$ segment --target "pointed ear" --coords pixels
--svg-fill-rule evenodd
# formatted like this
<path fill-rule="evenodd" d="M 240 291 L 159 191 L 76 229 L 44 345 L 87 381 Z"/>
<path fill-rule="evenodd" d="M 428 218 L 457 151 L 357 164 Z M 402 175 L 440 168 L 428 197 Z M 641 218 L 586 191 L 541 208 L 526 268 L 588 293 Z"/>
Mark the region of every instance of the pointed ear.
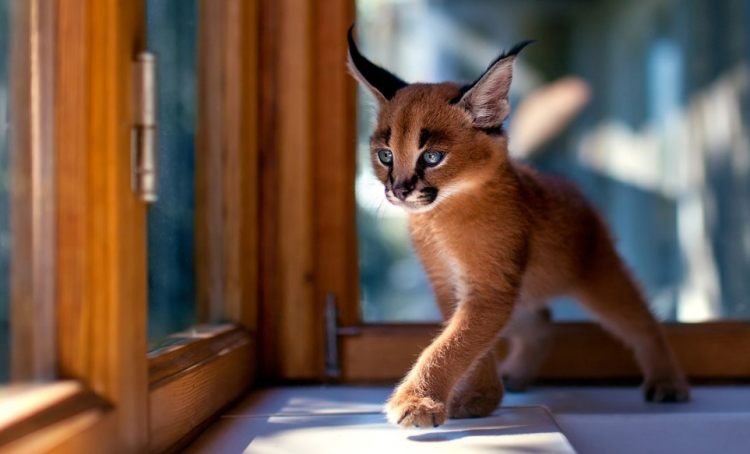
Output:
<path fill-rule="evenodd" d="M 464 108 L 472 115 L 474 123 L 478 128 L 489 129 L 500 127 L 510 112 L 510 107 L 508 96 L 513 74 L 513 65 L 517 54 L 525 47 L 535 41 L 524 41 L 513 46 L 508 52 L 504 52 L 493 61 L 483 75 L 475 82 L 468 87 L 458 103 L 458 105 Z"/>
<path fill-rule="evenodd" d="M 379 66 L 371 62 L 362 55 L 357 48 L 352 35 L 354 24 L 348 29 L 348 41 L 349 45 L 348 60 L 347 64 L 351 74 L 382 103 L 389 101 L 399 89 L 406 87 L 408 84 L 393 74 Z"/>

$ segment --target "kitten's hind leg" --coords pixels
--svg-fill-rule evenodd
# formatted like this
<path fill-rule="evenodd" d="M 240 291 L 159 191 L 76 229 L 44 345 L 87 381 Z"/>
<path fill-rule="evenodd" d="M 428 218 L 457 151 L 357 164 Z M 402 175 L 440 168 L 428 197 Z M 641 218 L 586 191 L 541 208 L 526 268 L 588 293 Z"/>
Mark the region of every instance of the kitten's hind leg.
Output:
<path fill-rule="evenodd" d="M 520 392 L 525 390 L 535 378 L 542 363 L 546 357 L 552 341 L 553 329 L 551 317 L 549 309 L 544 306 L 533 306 L 519 305 L 515 310 L 510 322 L 502 336 L 509 342 L 509 353 L 500 365 L 500 371 L 506 390 L 513 392 Z"/>
<path fill-rule="evenodd" d="M 450 398 L 449 417 L 453 419 L 458 419 L 489 416 L 500 404 L 504 394 L 503 384 L 498 377 L 497 372 L 494 348 L 483 356 L 471 367 L 454 388 Z"/>
<path fill-rule="evenodd" d="M 596 263 L 591 266 L 590 271 L 581 284 L 576 296 L 580 303 L 594 315 L 605 328 L 632 348 L 645 377 L 643 388 L 644 397 L 647 401 L 666 402 L 688 402 L 690 393 L 689 386 L 667 342 L 660 325 L 651 312 L 640 290 L 611 244 L 601 247 L 596 256 Z"/>

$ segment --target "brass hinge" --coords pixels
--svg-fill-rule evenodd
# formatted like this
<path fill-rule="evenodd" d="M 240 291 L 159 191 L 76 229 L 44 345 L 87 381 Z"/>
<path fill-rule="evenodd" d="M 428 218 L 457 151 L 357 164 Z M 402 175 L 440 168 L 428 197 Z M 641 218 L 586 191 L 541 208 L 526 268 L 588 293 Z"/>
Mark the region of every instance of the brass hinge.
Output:
<path fill-rule="evenodd" d="M 149 204 L 157 201 L 157 162 L 158 158 L 157 137 L 157 109 L 156 58 L 154 54 L 147 52 L 138 53 L 134 65 L 134 122 L 132 130 L 131 151 L 131 160 L 132 188 L 142 201 Z"/>

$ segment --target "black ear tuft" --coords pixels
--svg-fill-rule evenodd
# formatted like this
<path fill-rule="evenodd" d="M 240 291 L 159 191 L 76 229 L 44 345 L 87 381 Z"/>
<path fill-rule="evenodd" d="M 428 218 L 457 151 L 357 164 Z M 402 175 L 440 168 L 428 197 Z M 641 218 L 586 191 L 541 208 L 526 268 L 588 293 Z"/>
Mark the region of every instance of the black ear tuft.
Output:
<path fill-rule="evenodd" d="M 513 75 L 513 65 L 517 54 L 525 47 L 533 41 L 524 41 L 515 45 L 508 51 L 502 53 L 492 61 L 482 76 L 473 83 L 462 88 L 458 96 L 450 101 L 464 108 L 472 115 L 474 125 L 483 130 L 499 128 L 510 112 L 510 105 L 508 96 Z"/>
<path fill-rule="evenodd" d="M 527 46 L 532 43 L 536 42 L 535 38 L 534 40 L 527 40 L 520 42 L 516 44 L 509 50 L 502 53 L 489 65 L 488 64 L 488 69 L 492 67 L 497 62 L 506 58 L 515 56 L 519 54 L 521 50 L 522 50 Z"/>
<path fill-rule="evenodd" d="M 464 93 L 470 89 L 479 82 L 482 78 L 488 72 L 499 62 L 507 58 L 514 57 L 518 55 L 525 47 L 537 41 L 536 38 L 532 40 L 526 40 L 518 43 L 511 47 L 511 49 L 506 51 L 505 50 L 492 61 L 487 67 L 484 73 L 477 79 L 472 83 L 465 87 L 464 88 Z"/>
<path fill-rule="evenodd" d="M 407 86 L 408 84 L 390 72 L 366 59 L 359 51 L 353 38 L 353 32 L 354 24 L 352 24 L 348 31 L 348 41 L 349 47 L 350 67 L 353 75 L 371 90 L 377 97 L 378 93 L 386 101 L 392 99 L 395 94 L 398 90 Z"/>
<path fill-rule="evenodd" d="M 469 90 L 471 90 L 484 76 L 488 72 L 492 69 L 495 64 L 507 58 L 516 56 L 527 46 L 537 41 L 538 40 L 526 40 L 515 44 L 509 51 L 504 51 L 491 62 L 481 76 L 471 83 L 463 85 L 460 89 L 456 97 L 455 97 L 449 102 L 452 104 L 457 104 Z"/>

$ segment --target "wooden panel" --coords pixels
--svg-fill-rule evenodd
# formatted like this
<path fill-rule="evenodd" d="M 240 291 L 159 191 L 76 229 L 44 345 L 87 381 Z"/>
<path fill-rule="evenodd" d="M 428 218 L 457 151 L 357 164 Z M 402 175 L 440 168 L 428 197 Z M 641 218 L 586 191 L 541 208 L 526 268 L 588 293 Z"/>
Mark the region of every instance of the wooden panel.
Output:
<path fill-rule="evenodd" d="M 197 317 L 199 323 L 208 323 L 221 319 L 224 288 L 224 266 L 223 227 L 224 223 L 223 164 L 223 95 L 224 51 L 224 2 L 208 1 L 199 2 L 198 77 L 198 101 L 196 135 L 196 160 L 195 195 L 196 199 L 195 226 L 197 295 Z"/>
<path fill-rule="evenodd" d="M 226 272 L 224 298 L 224 319 L 236 322 L 252 332 L 257 329 L 259 252 L 259 225 L 258 202 L 259 197 L 258 158 L 258 9 L 256 0 L 232 0 L 226 2 L 226 67 L 224 89 L 226 102 L 224 112 L 226 120 L 224 127 L 226 157 L 224 161 L 225 209 L 226 222 L 224 229 L 225 240 Z"/>
<path fill-rule="evenodd" d="M 255 346 L 251 338 L 240 328 L 214 334 L 207 339 L 195 339 L 193 343 L 182 345 L 174 350 L 166 350 L 151 356 L 152 383 L 149 401 L 150 409 L 150 438 L 148 452 L 161 453 L 178 448 L 197 436 L 202 425 L 245 392 L 251 383 L 254 372 Z M 184 364 L 193 364 L 186 368 Z"/>
<path fill-rule="evenodd" d="M 418 325 L 396 325 L 392 327 L 372 328 L 362 327 L 359 335 L 340 338 L 343 379 L 347 381 L 370 381 L 377 382 L 384 381 L 388 382 L 400 380 L 414 363 L 419 355 L 439 333 L 438 326 Z"/>
<path fill-rule="evenodd" d="M 130 177 L 130 145 L 132 117 L 132 60 L 145 46 L 143 3 L 120 0 L 59 0 L 57 4 L 56 121 L 58 215 L 57 282 L 60 376 L 80 379 L 114 406 L 116 432 L 110 435 L 121 452 L 143 452 L 147 442 L 147 378 L 145 322 L 146 300 L 145 208 L 132 191 Z"/>
<path fill-rule="evenodd" d="M 326 25 L 315 27 L 316 41 L 315 54 L 317 58 L 315 93 L 315 118 L 325 120 L 316 125 L 315 159 L 316 225 L 315 243 L 316 273 L 316 309 L 321 325 L 327 292 L 336 295 L 339 309 L 340 324 L 347 326 L 359 325 L 360 321 L 356 227 L 355 222 L 355 199 L 354 184 L 356 169 L 356 84 L 346 70 L 347 42 L 345 38 L 348 29 L 354 20 L 354 2 L 350 0 L 330 0 L 316 5 L 317 23 Z"/>
<path fill-rule="evenodd" d="M 39 0 L 14 3 L 11 75 L 12 93 L 11 119 L 13 126 L 11 137 L 12 213 L 12 232 L 13 238 L 11 276 L 12 379 L 16 381 L 49 380 L 55 377 L 54 312 L 55 282 L 55 192 L 53 135 L 54 83 L 54 3 Z"/>
<path fill-rule="evenodd" d="M 313 162 L 315 158 L 313 140 L 315 131 L 312 117 L 313 101 L 313 69 L 312 62 L 313 2 L 306 0 L 279 0 L 280 16 L 278 39 L 278 85 L 276 95 L 278 99 L 276 138 L 279 168 L 279 237 L 278 300 L 280 321 L 278 340 L 283 360 L 280 366 L 280 375 L 287 378 L 310 378 L 318 376 L 321 362 L 315 347 L 322 342 L 321 324 L 317 324 L 314 301 L 313 216 Z"/>
<path fill-rule="evenodd" d="M 260 194 L 259 208 L 262 221 L 260 236 L 261 270 L 260 281 L 261 372 L 266 379 L 284 378 L 305 379 L 318 377 L 322 366 L 318 351 L 322 337 L 315 311 L 314 302 L 313 147 L 312 103 L 313 99 L 312 17 L 313 5 L 309 0 L 265 0 L 260 3 L 259 82 L 260 134 L 259 138 Z"/>
<path fill-rule="evenodd" d="M 358 311 L 357 300 L 356 240 L 354 230 L 354 87 L 345 72 L 345 30 L 353 20 L 354 6 L 351 0 L 316 2 L 308 0 L 285 0 L 274 2 L 267 0 L 260 3 L 260 142 L 259 147 L 261 187 L 260 217 L 263 221 L 260 237 L 261 251 L 261 317 L 264 376 L 291 379 L 322 379 L 324 375 L 324 307 L 326 294 L 330 292 L 347 303 L 341 306 L 347 323 L 355 323 Z"/>
<path fill-rule="evenodd" d="M 201 365 L 214 359 L 228 349 L 233 349 L 247 344 L 252 335 L 245 330 L 235 325 L 197 326 L 186 333 L 175 334 L 163 340 L 159 346 L 149 352 L 148 358 L 150 388 L 154 389 L 164 385 L 168 382 L 179 378 L 193 368 Z M 254 364 L 237 364 L 238 368 L 254 368 Z"/>
<path fill-rule="evenodd" d="M 540 372 L 539 378 L 543 380 L 566 381 L 628 379 L 640 378 L 640 374 L 631 352 L 597 325 L 589 323 L 557 323 L 555 327 L 555 344 Z M 697 324 L 667 324 L 665 328 L 669 341 L 686 373 L 693 379 L 706 379 L 745 380 L 750 379 L 750 356 L 738 353 L 750 350 L 750 322 L 714 322 Z M 342 358 L 345 381 L 395 381 L 401 379 L 420 353 L 438 333 L 440 328 L 436 325 L 405 325 L 401 326 L 374 326 L 361 328 L 359 335 L 342 337 Z M 504 357 L 507 347 L 502 341 L 498 348 L 498 357 Z"/>
<path fill-rule="evenodd" d="M 196 197 L 196 256 L 198 283 L 198 313 L 200 322 L 230 320 L 241 324 L 251 331 L 256 329 L 258 297 L 258 242 L 259 230 L 258 207 L 258 98 L 257 6 L 255 1 L 228 0 L 220 2 L 204 1 L 200 2 L 199 77 L 199 108 L 197 134 Z"/>
<path fill-rule="evenodd" d="M 277 267 L 279 263 L 277 251 L 279 238 L 278 225 L 278 159 L 276 134 L 277 114 L 276 94 L 278 90 L 277 40 L 275 38 L 278 26 L 278 2 L 271 0 L 264 0 L 259 2 L 259 41 L 258 45 L 259 85 L 258 90 L 259 126 L 258 149 L 259 181 L 260 191 L 258 205 L 260 221 L 259 244 L 260 255 L 258 324 L 259 336 L 259 375 L 262 380 L 275 379 L 279 374 L 281 350 L 277 341 L 279 320 Z"/>

